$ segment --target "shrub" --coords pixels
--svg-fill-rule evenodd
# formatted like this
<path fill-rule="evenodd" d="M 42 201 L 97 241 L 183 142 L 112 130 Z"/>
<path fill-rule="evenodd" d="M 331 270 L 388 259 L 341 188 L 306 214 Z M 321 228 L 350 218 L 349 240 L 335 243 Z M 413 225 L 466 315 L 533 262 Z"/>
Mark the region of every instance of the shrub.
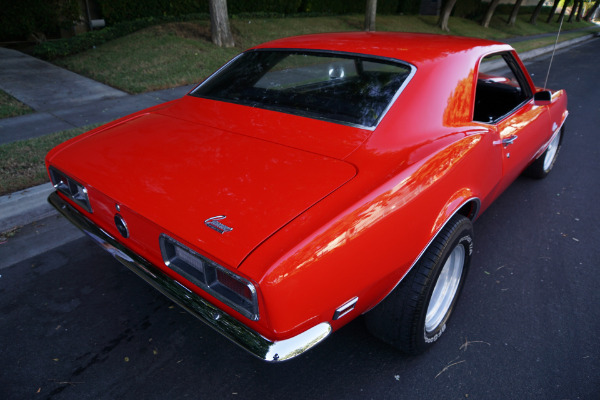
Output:
<path fill-rule="evenodd" d="M 78 0 L 20 0 L 18 1 L 3 1 L 1 6 L 2 18 L 2 22 L 0 25 L 0 40 L 22 40 L 27 39 L 32 33 L 42 33 L 47 36 L 57 36 L 61 28 L 71 29 L 73 21 L 78 20 L 81 11 Z"/>
<path fill-rule="evenodd" d="M 34 56 L 44 59 L 50 60 L 78 53 L 139 30 L 150 26 L 165 22 L 197 20 L 210 18 L 208 14 L 191 14 L 179 17 L 167 16 L 158 18 L 154 17 L 140 18 L 132 21 L 122 22 L 116 24 L 99 30 L 87 32 L 70 38 L 46 42 L 39 44 L 35 47 L 33 52 Z"/>
<path fill-rule="evenodd" d="M 147 0 L 143 1 L 135 0 L 98 0 L 104 17 L 108 23 L 112 23 L 130 20 L 140 18 L 170 16 L 177 16 L 196 13 L 209 13 L 209 0 Z M 302 0 L 228 0 L 228 11 L 230 15 L 246 13 L 289 14 L 293 14 L 300 11 Z"/>

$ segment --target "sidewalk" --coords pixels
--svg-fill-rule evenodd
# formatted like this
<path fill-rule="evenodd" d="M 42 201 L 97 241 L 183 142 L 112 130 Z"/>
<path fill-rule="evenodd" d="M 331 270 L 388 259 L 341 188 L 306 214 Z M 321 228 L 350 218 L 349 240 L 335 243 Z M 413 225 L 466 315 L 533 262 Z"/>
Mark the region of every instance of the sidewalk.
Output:
<path fill-rule="evenodd" d="M 178 98 L 186 94 L 194 85 L 136 95 L 131 95 L 13 50 L 0 48 L 0 88 L 34 109 L 35 113 L 14 118 L 0 119 L 0 145 L 95 123 L 107 122 L 145 108 Z M 53 190 L 51 183 L 39 186 L 0 197 L 0 234 L 16 226 L 23 226 L 38 221 L 44 221 L 55 218 L 55 212 L 45 199 Z M 553 46 L 549 46 L 520 54 L 523 61 L 547 55 L 553 51 Z M 560 43 L 556 49 L 567 48 L 595 37 L 591 34 L 578 38 Z M 7 249 L 0 246 L 0 252 Z"/>
<path fill-rule="evenodd" d="M 193 85 L 136 95 L 130 95 L 124 92 L 43 61 L 11 49 L 0 48 L 0 88 L 37 112 L 13 118 L 0 119 L 0 145 L 20 140 L 28 139 L 60 131 L 97 123 L 108 122 L 139 110 L 181 97 L 191 89 Z"/>

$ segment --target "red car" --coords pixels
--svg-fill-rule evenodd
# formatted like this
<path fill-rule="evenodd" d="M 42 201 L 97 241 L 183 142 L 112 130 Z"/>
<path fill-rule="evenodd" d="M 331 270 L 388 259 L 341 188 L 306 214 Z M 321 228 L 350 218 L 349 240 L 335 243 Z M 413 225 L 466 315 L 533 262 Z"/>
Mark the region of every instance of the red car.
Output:
<path fill-rule="evenodd" d="M 239 55 L 181 99 L 147 109 L 98 128 L 59 145 L 46 156 L 49 175 L 57 190 L 48 200 L 69 219 L 112 253 L 116 258 L 185 309 L 261 359 L 278 362 L 301 354 L 362 313 L 372 334 L 407 353 L 416 354 L 430 347 L 443 333 L 465 280 L 474 247 L 472 223 L 521 172 L 542 179 L 552 168 L 560 148 L 567 111 L 567 93 L 536 88 L 518 56 L 509 45 L 478 39 L 404 33 L 340 33 L 292 37 L 260 45 Z"/>

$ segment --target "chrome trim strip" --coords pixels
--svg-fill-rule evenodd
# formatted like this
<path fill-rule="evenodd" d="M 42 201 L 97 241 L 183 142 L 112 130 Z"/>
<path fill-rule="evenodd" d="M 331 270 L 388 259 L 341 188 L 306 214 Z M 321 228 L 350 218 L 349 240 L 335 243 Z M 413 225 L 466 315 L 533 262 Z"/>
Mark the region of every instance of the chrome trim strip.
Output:
<path fill-rule="evenodd" d="M 160 269 L 120 243 L 109 234 L 100 228 L 60 197 L 57 192 L 53 192 L 48 198 L 48 202 L 72 223 L 89 236 L 115 257 L 119 261 L 156 289 L 190 313 L 229 339 L 255 356 L 265 361 L 274 362 L 287 360 L 297 356 L 308 350 L 322 341 L 331 333 L 332 329 L 329 323 L 323 322 L 292 338 L 280 341 L 271 341 L 214 306 L 206 300 L 167 275 Z"/>

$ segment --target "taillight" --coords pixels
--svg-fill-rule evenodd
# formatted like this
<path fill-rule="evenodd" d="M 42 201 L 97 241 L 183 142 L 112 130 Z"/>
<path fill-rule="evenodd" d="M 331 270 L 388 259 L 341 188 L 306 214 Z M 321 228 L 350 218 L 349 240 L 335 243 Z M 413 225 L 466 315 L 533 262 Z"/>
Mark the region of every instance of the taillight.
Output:
<path fill-rule="evenodd" d="M 88 192 L 84 185 L 81 184 L 53 167 L 50 167 L 49 170 L 52 183 L 56 189 L 73 200 L 76 203 L 89 212 L 93 212 L 88 197 Z"/>
<path fill-rule="evenodd" d="M 256 289 L 252 283 L 218 264 L 194 251 L 166 235 L 162 234 L 159 241 L 162 255 L 165 265 L 205 291 L 250 319 L 255 320 L 259 319 L 258 305 Z"/>

